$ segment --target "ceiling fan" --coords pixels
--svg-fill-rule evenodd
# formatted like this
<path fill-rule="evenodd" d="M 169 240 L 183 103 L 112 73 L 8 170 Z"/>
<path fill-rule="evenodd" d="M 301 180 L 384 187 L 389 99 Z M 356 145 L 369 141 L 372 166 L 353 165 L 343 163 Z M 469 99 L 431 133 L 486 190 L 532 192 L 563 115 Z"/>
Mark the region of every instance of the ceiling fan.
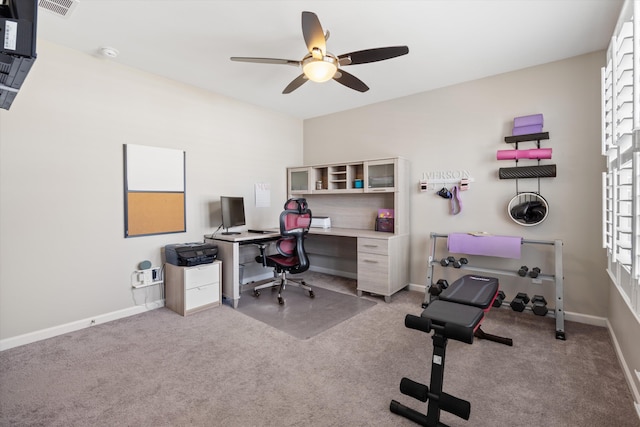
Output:
<path fill-rule="evenodd" d="M 360 92 L 365 92 L 370 89 L 366 84 L 356 77 L 340 68 L 346 66 L 374 62 L 389 59 L 407 54 L 409 50 L 407 46 L 397 46 L 367 49 L 336 56 L 326 51 L 326 41 L 329 37 L 329 30 L 325 33 L 316 14 L 305 10 L 302 14 L 302 28 L 303 36 L 309 52 L 301 60 L 249 57 L 230 57 L 232 61 L 272 64 L 280 64 L 298 66 L 302 67 L 303 73 L 295 79 L 283 90 L 283 94 L 291 93 L 307 81 L 324 82 L 332 79 L 350 88 Z"/>

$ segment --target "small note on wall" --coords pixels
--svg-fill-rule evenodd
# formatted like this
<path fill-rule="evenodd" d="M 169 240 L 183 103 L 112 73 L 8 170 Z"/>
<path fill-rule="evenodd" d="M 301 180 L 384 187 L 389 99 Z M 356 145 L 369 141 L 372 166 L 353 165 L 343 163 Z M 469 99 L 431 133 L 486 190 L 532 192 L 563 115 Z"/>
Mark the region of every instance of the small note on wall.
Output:
<path fill-rule="evenodd" d="M 255 183 L 255 207 L 270 207 L 270 183 Z"/>

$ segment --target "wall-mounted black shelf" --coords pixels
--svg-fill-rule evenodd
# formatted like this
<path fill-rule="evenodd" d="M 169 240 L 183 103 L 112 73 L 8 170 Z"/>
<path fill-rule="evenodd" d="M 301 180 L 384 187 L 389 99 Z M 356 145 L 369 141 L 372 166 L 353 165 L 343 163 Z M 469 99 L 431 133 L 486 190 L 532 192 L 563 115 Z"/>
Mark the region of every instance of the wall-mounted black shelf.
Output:
<path fill-rule="evenodd" d="M 549 132 L 543 132 L 541 133 L 529 134 L 513 136 L 507 136 L 504 138 L 506 143 L 515 143 L 528 141 L 532 141 L 549 140 Z"/>
<path fill-rule="evenodd" d="M 551 178 L 556 177 L 556 164 L 550 164 L 541 165 L 540 160 L 547 157 L 545 155 L 530 157 L 523 155 L 522 159 L 527 160 L 536 160 L 536 165 L 532 166 L 519 166 L 519 159 L 517 153 L 519 149 L 519 143 L 528 142 L 534 142 L 538 150 L 540 150 L 541 140 L 549 140 L 549 131 L 529 134 L 507 136 L 503 138 L 506 143 L 513 144 L 516 152 L 515 159 L 515 167 L 504 168 L 500 168 L 498 174 L 500 179 L 511 179 L 515 180 L 516 194 L 509 203 L 508 210 L 511 219 L 517 223 L 524 226 L 532 226 L 541 223 L 548 215 L 548 204 L 541 194 L 540 187 L 540 178 Z M 537 179 L 537 191 L 528 191 L 522 192 L 519 188 L 519 179 L 532 179 Z M 510 159 L 508 155 L 502 159 L 498 156 L 499 160 L 506 160 Z"/>

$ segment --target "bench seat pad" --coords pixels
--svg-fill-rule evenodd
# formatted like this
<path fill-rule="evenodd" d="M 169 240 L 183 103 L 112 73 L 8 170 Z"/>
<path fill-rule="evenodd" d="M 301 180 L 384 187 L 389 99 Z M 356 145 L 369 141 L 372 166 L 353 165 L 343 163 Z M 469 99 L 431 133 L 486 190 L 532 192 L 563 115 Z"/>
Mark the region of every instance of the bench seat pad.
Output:
<path fill-rule="evenodd" d="M 474 329 L 484 317 L 484 312 L 482 309 L 468 305 L 463 305 L 439 300 L 435 300 L 430 303 L 420 316 L 430 319 L 432 323 L 442 326 L 446 324 L 455 325 L 470 329 Z"/>
<path fill-rule="evenodd" d="M 474 275 L 465 275 L 448 286 L 439 296 L 439 300 L 478 307 L 484 310 L 490 307 L 498 291 L 499 283 L 497 278 Z"/>

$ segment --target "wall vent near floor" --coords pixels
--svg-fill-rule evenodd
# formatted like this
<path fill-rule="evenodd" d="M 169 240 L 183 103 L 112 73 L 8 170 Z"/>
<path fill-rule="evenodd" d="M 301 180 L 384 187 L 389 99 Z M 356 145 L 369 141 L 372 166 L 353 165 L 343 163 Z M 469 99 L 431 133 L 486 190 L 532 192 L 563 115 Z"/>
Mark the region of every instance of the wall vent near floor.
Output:
<path fill-rule="evenodd" d="M 78 0 L 38 0 L 38 6 L 43 9 L 53 13 L 59 16 L 64 18 L 68 18 L 78 4 Z"/>

